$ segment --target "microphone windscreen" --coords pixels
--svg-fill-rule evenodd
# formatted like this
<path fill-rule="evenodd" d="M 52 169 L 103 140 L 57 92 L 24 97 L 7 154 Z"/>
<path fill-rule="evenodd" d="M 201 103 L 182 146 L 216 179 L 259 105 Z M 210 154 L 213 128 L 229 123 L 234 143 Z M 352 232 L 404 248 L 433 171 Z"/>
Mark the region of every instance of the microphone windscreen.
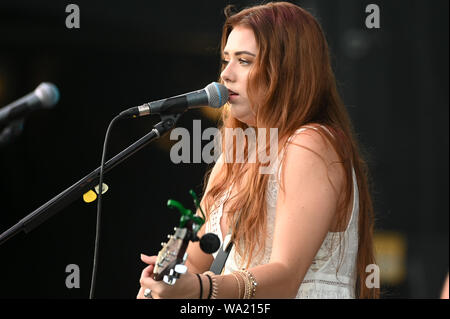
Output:
<path fill-rule="evenodd" d="M 220 241 L 217 235 L 216 235 L 212 233 L 206 233 L 208 234 L 204 234 L 200 240 L 200 247 L 205 253 L 210 254 L 214 253 L 215 252 L 219 249 L 220 245 Z"/>
<path fill-rule="evenodd" d="M 44 107 L 51 107 L 55 105 L 59 100 L 59 96 L 60 96 L 58 88 L 53 84 L 48 82 L 43 82 L 36 88 L 34 92 L 39 99 L 41 103 Z"/>
<path fill-rule="evenodd" d="M 220 108 L 221 107 L 228 101 L 229 97 L 228 89 L 223 85 L 214 81 L 207 86 L 205 87 L 208 97 L 209 106 L 216 108 Z"/>

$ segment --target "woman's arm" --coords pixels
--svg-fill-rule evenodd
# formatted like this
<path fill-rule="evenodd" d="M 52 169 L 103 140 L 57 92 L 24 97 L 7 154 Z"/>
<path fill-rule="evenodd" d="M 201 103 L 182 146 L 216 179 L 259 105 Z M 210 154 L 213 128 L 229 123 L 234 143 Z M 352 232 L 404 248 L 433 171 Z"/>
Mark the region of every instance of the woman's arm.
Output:
<path fill-rule="evenodd" d="M 336 169 L 328 169 L 322 159 L 313 152 L 319 153 L 328 164 L 336 159 L 335 154 L 330 145 L 326 143 L 318 133 L 312 130 L 308 130 L 296 136 L 287 148 L 282 179 L 285 188 L 279 188 L 271 258 L 269 263 L 248 269 L 254 276 L 258 284 L 254 298 L 294 298 L 302 281 L 329 229 L 334 216 L 337 205 L 338 197 L 327 176 L 329 176 L 338 191 L 343 180 L 344 172 L 340 165 L 335 165 Z M 155 282 L 150 278 L 141 277 L 141 285 L 152 289 L 157 297 L 168 298 L 198 298 L 200 287 L 198 280 L 193 272 L 199 273 L 208 269 L 213 257 L 202 253 L 198 246 L 190 245 L 189 271 L 178 280 L 176 285 L 169 287 L 163 283 Z M 215 277 L 217 284 L 217 298 L 239 298 L 237 279 L 232 275 L 221 275 Z M 202 274 L 201 279 L 205 298 L 209 292 L 209 282 L 207 277 Z M 241 293 L 243 288 L 241 280 Z"/>
<path fill-rule="evenodd" d="M 254 276 L 258 284 L 254 298 L 291 298 L 295 297 L 301 283 L 317 252 L 321 246 L 333 219 L 337 206 L 338 197 L 328 178 L 328 175 L 335 186 L 339 191 L 344 177 L 344 172 L 341 165 L 334 165 L 328 168 L 320 157 L 304 147 L 308 148 L 322 156 L 325 161 L 329 163 L 337 159 L 337 155 L 329 144 L 323 140 L 319 133 L 312 130 L 306 130 L 295 137 L 287 149 L 282 178 L 285 189 L 280 188 L 277 202 L 275 227 L 271 258 L 269 263 L 248 269 Z M 219 285 L 218 298 L 237 298 L 237 280 L 230 274 L 218 279 Z"/>

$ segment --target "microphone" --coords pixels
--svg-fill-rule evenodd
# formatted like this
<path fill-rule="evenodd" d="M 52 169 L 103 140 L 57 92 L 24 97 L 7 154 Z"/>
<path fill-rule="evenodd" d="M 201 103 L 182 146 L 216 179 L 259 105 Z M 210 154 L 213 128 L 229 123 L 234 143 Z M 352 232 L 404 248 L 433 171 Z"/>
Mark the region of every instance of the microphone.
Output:
<path fill-rule="evenodd" d="M 182 113 L 189 109 L 197 108 L 205 106 L 209 106 L 215 108 L 219 108 L 227 102 L 229 97 L 227 88 L 223 85 L 216 82 L 212 82 L 203 89 L 164 99 L 152 102 L 146 103 L 140 106 L 133 107 L 120 113 L 121 117 L 131 117 L 135 118 L 137 117 L 155 114 L 177 114 Z"/>
<path fill-rule="evenodd" d="M 212 233 L 206 233 L 208 234 L 204 234 L 200 240 L 200 247 L 205 253 L 210 254 L 211 254 L 217 251 L 220 247 L 220 241 L 217 235 L 216 235 Z"/>
<path fill-rule="evenodd" d="M 59 92 L 57 88 L 53 83 L 43 82 L 32 92 L 25 96 L 19 99 L 0 109 L 0 125 L 4 124 L 13 120 L 20 118 L 22 118 L 27 115 L 31 112 L 42 107 L 47 108 L 51 108 L 58 102 L 59 98 Z"/>

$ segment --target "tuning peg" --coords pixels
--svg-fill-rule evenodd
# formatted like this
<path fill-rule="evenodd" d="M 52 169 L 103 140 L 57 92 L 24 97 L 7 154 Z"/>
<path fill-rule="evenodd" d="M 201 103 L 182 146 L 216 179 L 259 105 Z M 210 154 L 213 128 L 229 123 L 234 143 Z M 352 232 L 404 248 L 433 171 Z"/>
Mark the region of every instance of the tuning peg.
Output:
<path fill-rule="evenodd" d="M 165 242 L 161 242 L 161 246 L 165 247 L 164 246 L 167 244 Z"/>
<path fill-rule="evenodd" d="M 165 275 L 163 279 L 164 282 L 170 285 L 174 285 L 176 283 L 177 277 L 177 273 L 173 270 L 175 269 L 171 269 L 169 273 L 169 275 Z"/>
<path fill-rule="evenodd" d="M 176 278 L 171 276 L 165 275 L 163 279 L 163 280 L 166 284 L 173 285 L 176 283 Z"/>
<path fill-rule="evenodd" d="M 185 274 L 187 271 L 187 266 L 183 264 L 177 264 L 175 267 L 175 272 L 179 275 Z"/>

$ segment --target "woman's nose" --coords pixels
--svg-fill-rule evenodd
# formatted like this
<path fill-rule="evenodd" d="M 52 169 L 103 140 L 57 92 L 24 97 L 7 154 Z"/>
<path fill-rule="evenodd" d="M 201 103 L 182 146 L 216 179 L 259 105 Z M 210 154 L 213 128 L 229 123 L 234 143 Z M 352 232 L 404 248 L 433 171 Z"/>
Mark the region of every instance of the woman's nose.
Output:
<path fill-rule="evenodd" d="M 235 81 L 235 76 L 231 63 L 229 62 L 222 71 L 221 74 L 221 79 L 225 82 L 231 82 Z"/>

